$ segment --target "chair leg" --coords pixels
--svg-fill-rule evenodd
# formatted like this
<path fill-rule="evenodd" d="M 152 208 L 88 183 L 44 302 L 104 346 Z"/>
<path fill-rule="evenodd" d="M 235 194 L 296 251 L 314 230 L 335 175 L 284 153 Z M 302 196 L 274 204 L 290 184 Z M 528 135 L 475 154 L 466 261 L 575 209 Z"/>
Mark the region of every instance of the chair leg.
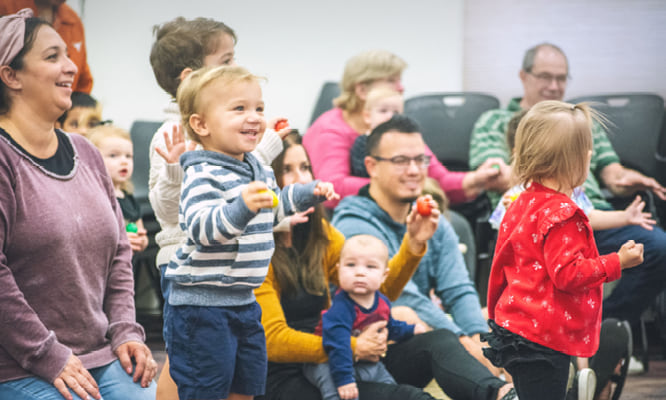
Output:
<path fill-rule="evenodd" d="M 641 344 L 642 346 L 642 361 L 644 368 L 644 372 L 648 372 L 649 368 L 649 356 L 648 341 L 646 323 L 645 319 L 645 315 L 643 314 L 640 319 Z"/>

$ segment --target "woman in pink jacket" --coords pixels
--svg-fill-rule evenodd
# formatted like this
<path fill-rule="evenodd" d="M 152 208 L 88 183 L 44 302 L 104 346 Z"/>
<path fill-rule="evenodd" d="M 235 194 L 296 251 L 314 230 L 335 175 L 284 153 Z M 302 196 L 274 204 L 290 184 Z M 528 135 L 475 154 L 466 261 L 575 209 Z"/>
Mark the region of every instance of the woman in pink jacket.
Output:
<path fill-rule="evenodd" d="M 396 55 L 384 50 L 371 50 L 359 54 L 351 58 L 347 63 L 340 84 L 342 93 L 334 101 L 335 108 L 324 113 L 311 125 L 304 136 L 304 146 L 311 156 L 313 172 L 317 178 L 334 183 L 336 191 L 342 198 L 349 195 L 355 195 L 361 187 L 369 183 L 369 179 L 351 176 L 350 159 L 350 150 L 356 138 L 370 128 L 361 114 L 367 94 L 373 87 L 384 85 L 402 93 L 404 89 L 401 79 L 402 72 L 407 66 L 406 62 Z M 491 189 L 498 174 L 492 164 L 505 164 L 501 159 L 487 159 L 477 170 L 468 172 L 451 172 L 436 159 L 430 149 L 426 147 L 426 154 L 433 156 L 427 175 L 437 180 L 453 204 L 475 199 L 484 189 Z M 325 203 L 327 207 L 333 208 L 337 205 L 337 201 Z"/>

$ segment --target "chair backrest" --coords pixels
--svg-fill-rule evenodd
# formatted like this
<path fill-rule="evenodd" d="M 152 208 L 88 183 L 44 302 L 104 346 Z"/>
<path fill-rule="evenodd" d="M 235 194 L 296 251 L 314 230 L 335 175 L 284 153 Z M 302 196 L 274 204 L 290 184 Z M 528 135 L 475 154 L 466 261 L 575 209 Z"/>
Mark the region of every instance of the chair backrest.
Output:
<path fill-rule="evenodd" d="M 659 138 L 658 147 L 657 153 L 655 157 L 656 159 L 656 173 L 654 177 L 663 185 L 666 185 L 666 111 L 665 109 L 662 122 L 661 131 Z"/>
<path fill-rule="evenodd" d="M 572 104 L 584 101 L 593 102 L 592 106 L 603 114 L 610 122 L 608 126 L 608 136 L 623 165 L 637 170 L 649 176 L 655 176 L 657 172 L 657 152 L 664 113 L 664 99 L 658 95 L 647 93 L 620 93 L 614 94 L 583 96 L 569 100 Z"/>
<path fill-rule="evenodd" d="M 132 177 L 132 182 L 134 186 L 134 196 L 140 205 L 142 210 L 142 214 L 145 215 L 152 212 L 148 197 L 148 187 L 150 163 L 149 148 L 153 136 L 162 124 L 162 122 L 156 121 L 136 120 L 132 125 L 130 129 L 130 133 L 134 147 L 134 171 Z"/>
<path fill-rule="evenodd" d="M 405 101 L 405 114 L 417 121 L 420 127 L 425 142 L 441 162 L 450 169 L 460 171 L 465 171 L 469 169 L 469 150 L 471 134 L 475 123 L 482 113 L 489 110 L 498 108 L 500 103 L 496 97 L 487 94 L 471 92 L 461 92 L 457 93 L 435 93 L 416 96 Z"/>
<path fill-rule="evenodd" d="M 340 95 L 340 88 L 338 82 L 329 81 L 324 83 L 322 87 L 318 98 L 313 110 L 310 121 L 309 125 L 311 125 L 320 115 L 329 110 L 333 108 L 333 100 Z"/>

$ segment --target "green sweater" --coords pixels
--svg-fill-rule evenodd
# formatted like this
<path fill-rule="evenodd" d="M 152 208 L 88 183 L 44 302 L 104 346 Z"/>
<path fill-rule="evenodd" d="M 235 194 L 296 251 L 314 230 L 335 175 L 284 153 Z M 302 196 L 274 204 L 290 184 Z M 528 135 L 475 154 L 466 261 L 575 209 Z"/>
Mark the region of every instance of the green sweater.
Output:
<path fill-rule="evenodd" d="M 470 168 L 475 169 L 487 159 L 491 157 L 499 157 L 509 164 L 510 160 L 510 153 L 505 138 L 506 128 L 508 123 L 516 112 L 521 110 L 520 104 L 521 98 L 513 98 L 505 109 L 490 110 L 481 115 L 474 127 L 472 134 L 470 146 Z M 583 186 L 585 193 L 590 199 L 595 209 L 609 210 L 613 207 L 605 200 L 598 181 L 600 172 L 609 164 L 620 161 L 601 125 L 595 122 L 592 129 L 593 141 L 593 152 L 590 167 L 590 172 Z M 503 193 L 487 192 L 494 207 L 497 205 Z"/>

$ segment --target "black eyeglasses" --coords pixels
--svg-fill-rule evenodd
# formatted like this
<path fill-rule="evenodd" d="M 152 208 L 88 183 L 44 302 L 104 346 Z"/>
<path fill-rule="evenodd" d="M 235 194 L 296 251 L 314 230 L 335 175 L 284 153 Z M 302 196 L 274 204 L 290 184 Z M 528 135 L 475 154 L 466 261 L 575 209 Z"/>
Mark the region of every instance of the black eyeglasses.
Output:
<path fill-rule="evenodd" d="M 537 74 L 530 71 L 527 73 L 535 77 L 536 79 L 544 84 L 550 84 L 554 80 L 560 85 L 566 84 L 571 77 L 567 74 L 563 75 L 552 75 L 548 73 L 539 73 Z"/>
<path fill-rule="evenodd" d="M 427 168 L 430 164 L 432 156 L 428 155 L 422 154 L 414 157 L 411 157 L 400 155 L 389 158 L 380 157 L 380 156 L 371 155 L 372 158 L 378 161 L 384 161 L 389 162 L 395 167 L 401 169 L 406 169 L 410 166 L 411 162 L 415 163 L 417 167 L 422 169 Z"/>

